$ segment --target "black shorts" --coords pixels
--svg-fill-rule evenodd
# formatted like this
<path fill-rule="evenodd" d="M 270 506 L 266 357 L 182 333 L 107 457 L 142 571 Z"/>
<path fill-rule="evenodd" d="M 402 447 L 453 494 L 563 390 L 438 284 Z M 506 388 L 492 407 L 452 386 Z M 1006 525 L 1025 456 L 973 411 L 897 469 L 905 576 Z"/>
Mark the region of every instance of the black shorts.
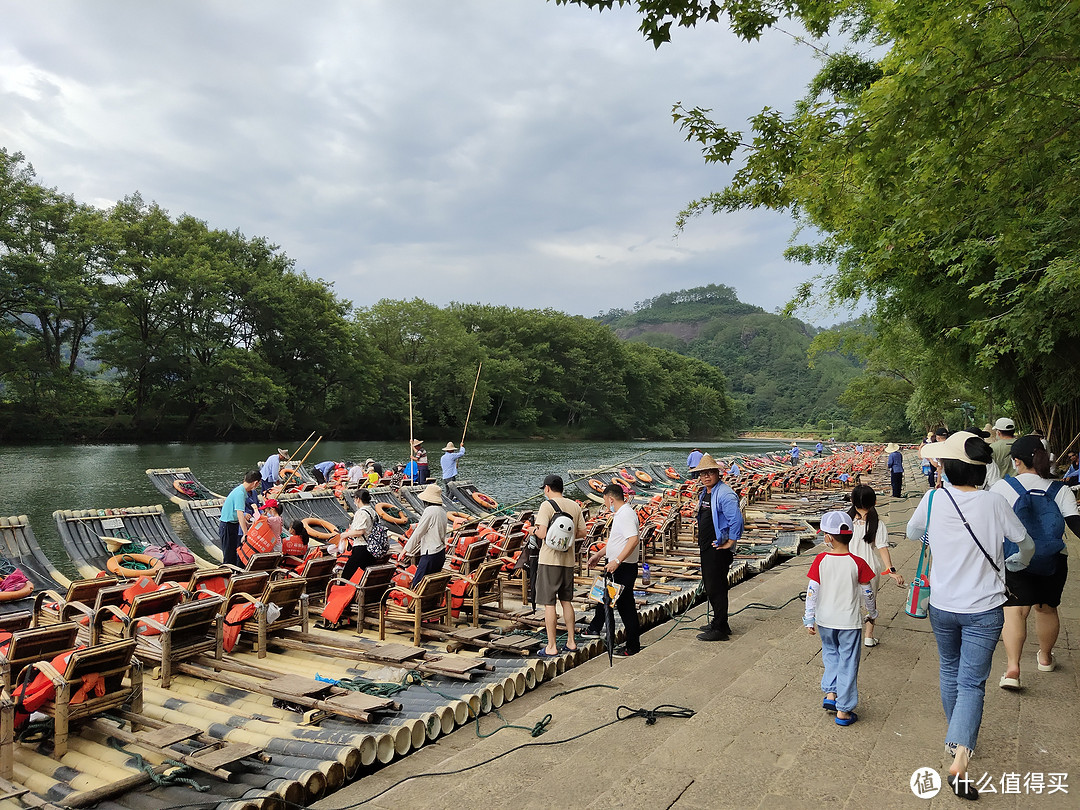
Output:
<path fill-rule="evenodd" d="M 1005 607 L 1042 605 L 1056 607 L 1060 605 L 1062 593 L 1067 577 L 1067 555 L 1058 554 L 1056 571 L 1050 575 L 1033 574 L 1026 571 L 1006 572 L 1006 582 L 1013 596 L 1005 603 Z"/>
<path fill-rule="evenodd" d="M 569 567 L 540 564 L 537 569 L 535 586 L 536 602 L 542 605 L 554 605 L 558 602 L 572 602 L 574 587 L 574 567 Z"/>

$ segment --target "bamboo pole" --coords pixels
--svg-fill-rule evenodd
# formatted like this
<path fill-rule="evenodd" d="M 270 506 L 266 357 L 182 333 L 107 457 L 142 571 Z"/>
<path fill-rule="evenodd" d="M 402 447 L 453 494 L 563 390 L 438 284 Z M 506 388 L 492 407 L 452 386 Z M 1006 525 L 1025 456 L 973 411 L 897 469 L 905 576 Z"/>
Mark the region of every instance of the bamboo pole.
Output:
<path fill-rule="evenodd" d="M 471 416 L 471 412 L 473 405 L 482 367 L 482 362 L 478 365 L 478 369 L 467 414 L 463 431 L 462 439 L 460 445 L 464 444 L 466 434 L 469 420 Z"/>
<path fill-rule="evenodd" d="M 413 460 L 414 452 L 413 441 L 414 437 L 413 420 L 412 384 L 410 379 L 408 386 L 409 416 L 409 453 L 408 458 L 411 463 Z"/>
<path fill-rule="evenodd" d="M 293 454 L 299 454 L 300 451 L 315 434 L 315 431 L 312 431 L 309 435 L 296 449 Z"/>
<path fill-rule="evenodd" d="M 286 485 L 296 475 L 297 471 L 304 463 L 316 446 L 321 442 L 322 436 L 320 436 L 300 461 L 294 464 L 288 477 L 277 485 L 279 492 L 283 492 Z"/>

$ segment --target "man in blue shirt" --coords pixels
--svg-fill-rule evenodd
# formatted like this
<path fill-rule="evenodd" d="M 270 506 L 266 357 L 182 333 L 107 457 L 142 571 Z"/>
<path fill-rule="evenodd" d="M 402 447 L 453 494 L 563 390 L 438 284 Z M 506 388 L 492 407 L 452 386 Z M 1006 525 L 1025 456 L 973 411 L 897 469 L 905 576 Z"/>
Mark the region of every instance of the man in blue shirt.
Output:
<path fill-rule="evenodd" d="M 699 449 L 694 448 L 687 458 L 687 465 L 691 478 L 697 477 L 694 469 L 701 461 L 703 454 Z"/>
<path fill-rule="evenodd" d="M 694 469 L 702 484 L 697 513 L 698 542 L 701 561 L 702 581 L 712 609 L 712 622 L 702 627 L 697 639 L 709 642 L 727 640 L 731 632 L 728 622 L 728 574 L 733 558 L 735 545 L 741 537 L 743 529 L 743 519 L 737 496 L 729 486 L 721 482 L 719 464 L 708 454 L 704 454 Z"/>
<path fill-rule="evenodd" d="M 318 484 L 327 483 L 330 479 L 330 477 L 338 463 L 332 460 L 327 460 L 314 465 L 313 470 L 313 474 Z"/>
<path fill-rule="evenodd" d="M 262 478 L 259 470 L 252 470 L 245 475 L 244 482 L 234 488 L 224 500 L 221 509 L 219 528 L 219 539 L 223 556 L 223 562 L 228 565 L 241 566 L 237 553 L 241 535 L 248 530 L 249 522 L 249 503 Z"/>
<path fill-rule="evenodd" d="M 820 456 L 823 454 L 824 450 L 823 442 L 817 442 L 815 450 L 817 455 Z"/>
<path fill-rule="evenodd" d="M 791 465 L 795 466 L 799 463 L 799 458 L 800 450 L 797 444 L 797 442 L 793 442 L 791 448 L 790 453 Z"/>
<path fill-rule="evenodd" d="M 276 453 L 270 455 L 262 465 L 259 471 L 261 478 L 261 489 L 264 494 L 280 481 L 280 462 L 289 460 L 289 451 L 279 448 Z"/>
<path fill-rule="evenodd" d="M 440 460 L 442 471 L 442 477 L 444 482 L 450 482 L 456 479 L 458 472 L 457 465 L 460 458 L 464 456 L 465 452 L 464 444 L 459 451 L 451 441 L 443 449 L 443 455 Z"/>
<path fill-rule="evenodd" d="M 892 497 L 900 498 L 902 493 L 903 475 L 904 470 L 903 463 L 903 457 L 896 443 L 888 443 L 884 449 L 888 453 L 887 466 L 891 476 Z"/>

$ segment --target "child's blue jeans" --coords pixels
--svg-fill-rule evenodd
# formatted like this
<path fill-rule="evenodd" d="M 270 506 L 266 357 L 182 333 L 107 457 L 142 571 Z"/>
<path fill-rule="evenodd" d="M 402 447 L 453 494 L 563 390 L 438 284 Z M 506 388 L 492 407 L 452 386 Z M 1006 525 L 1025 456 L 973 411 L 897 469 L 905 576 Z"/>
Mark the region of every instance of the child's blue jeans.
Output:
<path fill-rule="evenodd" d="M 837 694 L 836 707 L 838 711 L 849 712 L 855 708 L 858 702 L 857 679 L 862 643 L 862 631 L 858 629 L 835 629 L 819 626 L 817 631 L 821 639 L 824 674 L 821 684 L 823 692 Z"/>

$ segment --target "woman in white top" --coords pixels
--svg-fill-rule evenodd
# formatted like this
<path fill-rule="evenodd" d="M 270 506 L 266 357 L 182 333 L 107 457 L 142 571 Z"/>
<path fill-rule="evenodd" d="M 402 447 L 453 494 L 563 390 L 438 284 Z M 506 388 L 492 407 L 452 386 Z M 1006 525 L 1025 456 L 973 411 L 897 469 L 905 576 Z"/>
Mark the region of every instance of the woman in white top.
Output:
<path fill-rule="evenodd" d="M 905 584 L 902 575 L 898 573 L 892 563 L 886 526 L 880 519 L 876 509 L 876 494 L 872 487 L 864 484 L 854 486 L 851 495 L 851 507 L 848 512 L 854 527 L 854 533 L 849 544 L 849 552 L 863 559 L 876 575 L 871 585 L 876 595 L 882 577 L 890 576 L 900 588 Z M 867 619 L 863 626 L 863 644 L 867 647 L 877 646 L 878 641 L 874 634 L 874 622 Z"/>
<path fill-rule="evenodd" d="M 907 536 L 918 541 L 926 530 L 933 559 L 929 619 L 937 641 L 940 663 L 940 693 L 947 721 L 946 748 L 954 755 L 948 781 L 954 792 L 966 798 L 978 798 L 978 792 L 967 776 L 969 758 L 975 747 L 982 716 L 986 681 L 989 675 L 993 653 L 1004 624 L 1005 570 L 1025 567 L 1034 552 L 1034 545 L 1018 518 L 1000 495 L 980 489 L 985 479 L 986 467 L 993 459 L 989 445 L 981 438 L 969 432 L 957 432 L 943 441 L 921 447 L 920 456 L 932 454 L 942 461 L 948 484 L 926 493 L 907 525 Z M 1020 550 L 1005 560 L 1004 539 L 1015 540 Z"/>
<path fill-rule="evenodd" d="M 1015 475 L 994 484 L 990 491 L 1002 495 L 1015 510 L 1020 495 L 1011 482 L 1015 482 L 1028 492 L 1044 493 L 1048 496 L 1053 491 L 1053 504 L 1060 518 L 1055 527 L 1055 537 L 1044 537 L 1032 515 L 1022 513 L 1021 518 L 1035 541 L 1037 554 L 1028 570 L 1007 573 L 1006 577 L 1012 596 L 1005 606 L 1005 623 L 1002 636 L 1007 656 L 1006 672 L 999 682 L 1000 688 L 1020 689 L 1020 662 L 1027 634 L 1027 620 L 1032 607 L 1036 613 L 1035 623 L 1038 640 L 1037 669 L 1044 672 L 1054 671 L 1056 665 L 1053 652 L 1060 626 L 1058 608 L 1067 575 L 1067 557 L 1063 540 L 1065 524 L 1075 533 L 1080 533 L 1080 520 L 1075 497 L 1070 489 L 1061 483 L 1050 480 L 1050 457 L 1039 437 L 1031 435 L 1017 438 L 1010 449 Z M 1032 497 L 1048 501 L 1048 497 L 1039 494 Z"/>
<path fill-rule="evenodd" d="M 407 556 L 420 555 L 411 587 L 415 589 L 426 574 L 439 572 L 443 567 L 446 555 L 446 541 L 448 526 L 447 512 L 442 503 L 442 489 L 436 484 L 429 484 L 418 497 L 422 501 L 429 504 L 424 510 L 409 539 L 399 555 L 399 560 Z"/>

